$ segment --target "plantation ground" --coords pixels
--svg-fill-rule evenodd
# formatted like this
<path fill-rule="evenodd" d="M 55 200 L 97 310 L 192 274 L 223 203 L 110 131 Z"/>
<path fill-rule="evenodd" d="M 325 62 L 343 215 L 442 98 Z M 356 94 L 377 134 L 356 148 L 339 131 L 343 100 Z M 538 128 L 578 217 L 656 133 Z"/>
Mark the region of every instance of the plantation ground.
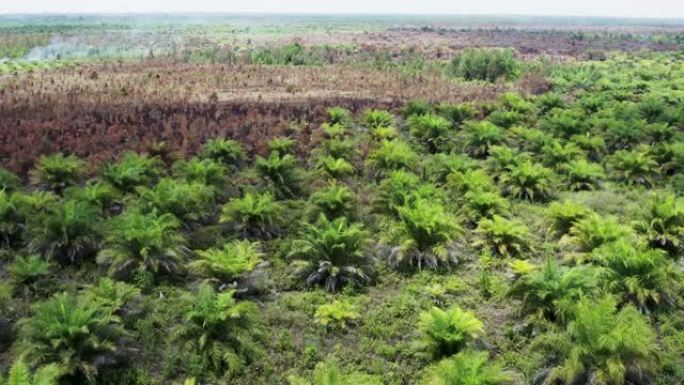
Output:
<path fill-rule="evenodd" d="M 684 376 L 684 264 L 684 57 L 681 52 L 683 26 L 673 21 L 589 20 L 572 23 L 536 19 L 382 18 L 378 20 L 318 19 L 302 25 L 301 19 L 180 18 L 175 28 L 153 17 L 143 20 L 94 16 L 82 20 L 37 18 L 31 23 L 0 17 L 0 101 L 0 369 L 9 384 L 326 384 L 465 384 L 469 385 L 534 384 L 677 385 Z M 154 52 L 132 43 L 142 35 Z M 30 61 L 27 55 L 39 55 L 50 60 Z"/>

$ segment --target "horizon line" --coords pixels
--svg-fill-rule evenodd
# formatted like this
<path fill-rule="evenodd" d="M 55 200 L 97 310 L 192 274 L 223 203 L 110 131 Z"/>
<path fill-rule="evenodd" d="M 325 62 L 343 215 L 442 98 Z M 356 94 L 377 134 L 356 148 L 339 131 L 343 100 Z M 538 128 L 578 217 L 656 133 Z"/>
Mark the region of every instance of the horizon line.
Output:
<path fill-rule="evenodd" d="M 205 16 L 212 15 L 218 16 L 222 15 L 277 16 L 417 16 L 440 17 L 467 17 L 486 18 L 503 17 L 557 18 L 573 18 L 580 19 L 584 18 L 595 19 L 605 18 L 612 19 L 655 20 L 684 21 L 684 16 L 667 17 L 661 16 L 607 15 L 593 14 L 589 15 L 575 14 L 522 14 L 504 13 L 500 14 L 494 13 L 445 13 L 423 12 L 333 12 L 308 11 L 288 12 L 266 11 L 246 11 L 242 12 L 224 11 L 193 11 L 172 10 L 168 11 L 118 11 L 114 12 L 102 11 L 85 11 L 81 12 L 65 11 L 5 12 L 0 11 L 0 16 L 132 16 L 157 15 L 189 15 L 201 15 Z"/>

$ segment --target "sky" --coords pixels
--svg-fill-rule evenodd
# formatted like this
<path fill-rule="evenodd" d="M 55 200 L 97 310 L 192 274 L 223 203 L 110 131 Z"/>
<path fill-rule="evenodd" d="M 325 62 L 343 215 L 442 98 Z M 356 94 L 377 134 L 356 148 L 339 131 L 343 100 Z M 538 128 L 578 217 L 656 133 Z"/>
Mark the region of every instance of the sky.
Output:
<path fill-rule="evenodd" d="M 331 1 L 319 0 L 162 0 L 0 0 L 0 13 L 97 13 L 160 12 L 257 12 L 280 13 L 372 13 L 469 14 L 587 16 L 650 17 L 684 18 L 684 0 L 410 0 L 335 0 Z"/>

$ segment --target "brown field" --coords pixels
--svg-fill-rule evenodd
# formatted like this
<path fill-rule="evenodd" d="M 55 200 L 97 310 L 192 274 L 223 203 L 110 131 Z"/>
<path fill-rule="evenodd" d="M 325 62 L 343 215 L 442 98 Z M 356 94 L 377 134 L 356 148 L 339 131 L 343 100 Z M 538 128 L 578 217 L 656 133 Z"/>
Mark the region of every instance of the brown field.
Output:
<path fill-rule="evenodd" d="M 398 71 L 363 69 L 335 65 L 314 67 L 270 66 L 175 65 L 168 63 L 139 63 L 115 65 L 96 65 L 48 73 L 22 74 L 0 78 L 0 128 L 0 154 L 6 167 L 23 174 L 28 170 L 39 155 L 60 151 L 93 159 L 95 165 L 113 158 L 124 149 L 144 150 L 145 146 L 157 141 L 165 141 L 183 154 L 195 153 L 203 141 L 213 136 L 226 136 L 241 139 L 251 148 L 256 148 L 263 138 L 284 134 L 294 121 L 304 129 L 295 135 L 305 135 L 324 118 L 326 106 L 341 105 L 357 113 L 366 108 L 398 108 L 405 100 L 420 99 L 457 102 L 491 99 L 508 86 L 464 84 L 449 80 L 439 73 L 429 73 L 416 77 L 402 76 Z M 304 137 L 299 143 L 308 143 Z"/>
<path fill-rule="evenodd" d="M 481 29 L 456 29 L 448 27 L 434 27 L 426 29 L 411 27 L 399 27 L 384 31 L 359 33 L 325 34 L 317 34 L 297 36 L 287 36 L 272 40 L 265 40 L 264 43 L 282 44 L 297 41 L 307 44 L 354 44 L 369 52 L 389 52 L 397 56 L 406 51 L 419 52 L 428 57 L 437 59 L 451 57 L 460 50 L 471 47 L 512 47 L 523 55 L 536 55 L 541 54 L 557 57 L 582 57 L 589 51 L 595 50 L 604 51 L 628 51 L 633 52 L 641 50 L 660 51 L 674 51 L 682 49 L 681 45 L 658 41 L 640 40 L 633 38 L 637 34 L 651 35 L 656 34 L 675 35 L 684 33 L 681 28 L 628 28 L 612 29 L 608 27 L 585 27 L 580 30 L 592 37 L 587 38 L 576 34 L 570 34 L 562 26 L 549 30 L 542 26 L 526 26 L 519 28 L 499 28 L 492 26 Z"/>

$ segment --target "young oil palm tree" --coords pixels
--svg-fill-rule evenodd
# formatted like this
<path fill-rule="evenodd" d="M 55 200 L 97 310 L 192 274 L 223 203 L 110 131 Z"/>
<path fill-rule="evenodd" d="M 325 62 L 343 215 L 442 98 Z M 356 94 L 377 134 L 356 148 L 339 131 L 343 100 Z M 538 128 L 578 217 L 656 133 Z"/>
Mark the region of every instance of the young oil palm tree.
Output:
<path fill-rule="evenodd" d="M 50 262 L 37 255 L 31 255 L 26 257 L 22 256 L 17 256 L 13 264 L 8 269 L 10 275 L 15 282 L 25 284 L 30 284 L 43 277 L 49 273 L 52 266 Z"/>
<path fill-rule="evenodd" d="M 370 152 L 368 159 L 368 164 L 376 176 L 381 177 L 387 174 L 388 172 L 402 169 L 409 170 L 413 169 L 418 159 L 417 153 L 411 148 L 409 144 L 399 139 L 389 141 L 384 140 L 375 148 Z"/>
<path fill-rule="evenodd" d="M 568 234 L 570 230 L 576 223 L 592 214 L 592 210 L 582 204 L 569 200 L 565 200 L 561 202 L 552 202 L 548 209 L 548 216 L 551 220 L 551 225 L 550 229 L 559 237 Z"/>
<path fill-rule="evenodd" d="M 85 167 L 85 162 L 72 155 L 65 156 L 61 153 L 40 157 L 35 169 L 31 174 L 31 178 L 33 183 L 60 194 L 66 188 L 77 184 L 82 177 Z"/>
<path fill-rule="evenodd" d="M 226 177 L 226 167 L 222 164 L 211 159 L 207 159 L 191 158 L 193 159 L 177 161 L 173 165 L 173 172 L 175 176 L 182 178 L 189 183 L 198 183 L 212 187 L 218 190 L 226 187 L 228 181 Z"/>
<path fill-rule="evenodd" d="M 476 192 L 485 191 L 494 192 L 498 190 L 493 178 L 485 171 L 481 169 L 477 169 L 473 170 L 469 170 L 464 172 L 454 172 L 447 177 L 447 188 L 460 194 L 464 194 L 471 191 Z"/>
<path fill-rule="evenodd" d="M 560 266 L 551 258 L 547 258 L 546 262 L 540 267 L 523 274 L 517 279 L 509 291 L 509 295 L 522 300 L 521 312 L 554 322 L 566 322 L 572 313 L 574 305 L 582 296 L 591 294 L 596 290 L 599 271 L 591 266 L 583 265 L 575 267 Z"/>
<path fill-rule="evenodd" d="M 571 227 L 567 236 L 561 242 L 572 244 L 579 252 L 589 252 L 605 244 L 617 241 L 622 238 L 628 238 L 634 235 L 631 228 L 620 223 L 616 217 L 606 217 L 593 213 L 579 220 Z"/>
<path fill-rule="evenodd" d="M 502 216 L 508 214 L 510 207 L 509 201 L 497 192 L 485 191 L 467 191 L 464 196 L 464 206 L 462 206 L 461 213 L 467 218 L 470 225 L 473 225 L 483 218 L 491 218 L 496 215 Z"/>
<path fill-rule="evenodd" d="M 353 165 L 346 160 L 341 158 L 335 158 L 331 156 L 326 156 L 319 161 L 317 168 L 323 172 L 330 177 L 335 179 L 339 179 L 348 176 L 355 174 L 355 169 Z"/>
<path fill-rule="evenodd" d="M 379 127 L 371 128 L 369 133 L 372 139 L 377 142 L 381 142 L 386 140 L 391 141 L 397 139 L 399 136 L 399 130 L 395 127 L 391 126 L 387 127 L 381 126 Z"/>
<path fill-rule="evenodd" d="M 306 281 L 308 285 L 323 284 L 327 291 L 336 291 L 347 285 L 355 287 L 365 286 L 371 283 L 373 271 L 371 259 L 366 254 L 365 246 L 367 239 L 367 233 L 360 224 L 349 224 L 346 218 L 342 217 L 331 221 L 321 214 L 317 224 L 304 224 L 299 236 L 292 244 L 292 248 L 288 254 L 288 258 L 303 258 L 307 262 L 303 271 L 307 276 Z"/>
<path fill-rule="evenodd" d="M 455 247 L 455 241 L 462 231 L 455 217 L 448 213 L 445 208 L 438 203 L 424 199 L 416 199 L 412 204 L 396 208 L 399 220 L 390 223 L 387 233 L 385 243 L 391 246 L 389 257 L 390 264 L 396 267 L 403 265 L 417 266 L 420 271 L 424 265 L 435 270 L 440 264 L 447 267 L 458 262 L 458 256 Z"/>
<path fill-rule="evenodd" d="M 638 224 L 638 228 L 641 232 L 645 233 L 652 247 L 660 248 L 667 251 L 672 255 L 676 255 L 684 246 L 684 199 L 678 197 L 670 193 L 662 193 L 654 196 L 650 201 L 643 216 L 643 220 Z"/>
<path fill-rule="evenodd" d="M 525 251 L 530 249 L 529 230 L 522 222 L 515 220 L 505 218 L 498 215 L 493 215 L 491 219 L 487 218 L 483 218 L 479 223 L 475 231 L 477 238 L 474 244 L 479 247 L 486 247 L 496 254 L 505 257 L 516 257 L 522 255 Z"/>
<path fill-rule="evenodd" d="M 453 104 L 441 103 L 436 108 L 436 112 L 451 122 L 453 127 L 457 127 L 466 121 L 475 118 L 479 112 L 473 104 L 469 103 Z"/>
<path fill-rule="evenodd" d="M 568 142 L 564 143 L 559 140 L 553 140 L 542 147 L 541 152 L 543 163 L 549 167 L 556 167 L 561 164 L 568 163 L 581 158 L 584 156 L 584 151 L 573 142 Z"/>
<path fill-rule="evenodd" d="M 26 226 L 26 217 L 21 209 L 21 197 L 20 193 L 10 193 L 0 189 L 0 241 L 3 245 L 10 246 L 17 245 L 21 242 L 22 236 Z"/>
<path fill-rule="evenodd" d="M 380 377 L 374 376 L 359 372 L 351 372 L 347 373 L 342 371 L 334 361 L 325 361 L 317 364 L 314 369 L 310 381 L 304 378 L 299 376 L 292 375 L 287 378 L 289 385 L 382 385 L 382 381 Z"/>
<path fill-rule="evenodd" d="M 207 141 L 202 148 L 202 158 L 210 159 L 223 165 L 229 167 L 238 168 L 246 156 L 243 146 L 238 142 L 234 140 L 221 138 L 218 138 Z"/>
<path fill-rule="evenodd" d="M 197 251 L 198 258 L 188 264 L 189 270 L 197 274 L 224 282 L 229 282 L 237 278 L 241 275 L 252 271 L 261 261 L 264 255 L 260 250 L 260 246 L 258 242 L 251 242 L 243 240 L 226 243 L 221 250 L 216 248 Z"/>
<path fill-rule="evenodd" d="M 295 152 L 295 147 L 296 143 L 294 139 L 286 137 L 278 137 L 270 140 L 267 144 L 270 152 L 278 155 L 278 157 L 283 157 L 287 155 L 291 155 L 294 156 Z"/>
<path fill-rule="evenodd" d="M 424 158 L 423 167 L 423 173 L 429 181 L 438 185 L 444 185 L 447 181 L 447 176 L 455 172 L 465 172 L 474 168 L 476 163 L 466 155 L 454 153 L 437 153 Z"/>
<path fill-rule="evenodd" d="M 535 103 L 539 110 L 540 114 L 544 114 L 554 108 L 565 108 L 566 102 L 561 94 L 552 92 L 548 92 L 538 96 L 535 101 Z"/>
<path fill-rule="evenodd" d="M 115 276 L 127 278 L 138 272 L 147 272 L 155 274 L 169 274 L 177 271 L 188 250 L 185 245 L 185 239 L 178 231 L 180 224 L 177 218 L 171 214 L 143 213 L 132 210 L 108 220 L 105 225 L 106 235 L 102 248 L 97 257 L 98 263 L 108 266 L 110 273 Z"/>
<path fill-rule="evenodd" d="M 138 204 L 146 212 L 150 212 L 155 211 L 159 213 L 166 213 L 171 214 L 184 221 L 197 221 L 207 214 L 213 202 L 214 194 L 214 190 L 210 187 L 204 184 L 197 182 L 188 183 L 167 177 L 161 179 L 157 184 L 152 187 L 140 187 L 137 189 L 139 196 Z"/>
<path fill-rule="evenodd" d="M 138 186 L 144 186 L 150 184 L 160 176 L 163 163 L 159 158 L 142 155 L 131 152 L 126 152 L 117 164 L 111 164 L 106 167 L 102 175 L 105 180 L 123 192 L 131 192 Z"/>
<path fill-rule="evenodd" d="M 407 119 L 413 116 L 421 116 L 428 115 L 431 111 L 431 106 L 427 101 L 423 100 L 409 100 L 402 109 L 402 115 Z"/>
<path fill-rule="evenodd" d="M 542 118 L 539 120 L 539 127 L 543 130 L 552 133 L 557 137 L 562 137 L 567 138 L 574 135 L 583 134 L 586 129 L 586 117 L 583 111 L 576 109 L 568 109 L 554 108 Z"/>
<path fill-rule="evenodd" d="M 267 182 L 271 184 L 279 196 L 283 198 L 295 198 L 301 191 L 302 171 L 297 167 L 295 158 L 292 154 L 279 155 L 276 151 L 272 151 L 268 158 L 256 157 L 255 166 L 257 171 Z"/>
<path fill-rule="evenodd" d="M 654 183 L 654 178 L 657 174 L 658 163 L 644 150 L 634 151 L 621 150 L 614 153 L 609 159 L 608 163 L 615 179 L 621 182 L 632 185 L 640 185 L 648 187 L 652 187 Z"/>
<path fill-rule="evenodd" d="M 83 297 L 86 302 L 92 303 L 122 318 L 125 322 L 138 320 L 136 316 L 142 315 L 142 310 L 136 308 L 137 303 L 136 299 L 140 299 L 141 291 L 138 287 L 128 283 L 120 281 L 116 281 L 108 277 L 103 277 L 98 280 L 96 284 L 91 285 L 87 289 L 83 291 Z M 126 316 L 134 316 L 129 318 Z"/>
<path fill-rule="evenodd" d="M 646 136 L 643 129 L 646 124 L 645 121 L 627 116 L 600 116 L 602 112 L 603 114 L 611 110 L 605 110 L 598 113 L 591 122 L 594 132 L 600 132 L 605 139 L 607 148 L 609 152 L 624 151 L 634 147 L 646 141 Z M 628 111 L 627 115 L 631 114 Z"/>
<path fill-rule="evenodd" d="M 326 154 L 334 158 L 341 158 L 349 161 L 353 159 L 356 154 L 356 150 L 354 147 L 354 142 L 348 139 L 340 140 L 342 139 L 330 139 L 322 142 L 322 147 Z"/>
<path fill-rule="evenodd" d="M 443 310 L 437 307 L 433 307 L 420 315 L 419 328 L 423 336 L 424 341 L 432 353 L 434 357 L 439 358 L 455 354 L 462 350 L 474 340 L 484 334 L 484 324 L 471 312 L 462 310 L 459 306 L 454 306 L 446 310 Z"/>
<path fill-rule="evenodd" d="M 313 193 L 310 199 L 311 206 L 310 214 L 316 218 L 321 214 L 325 215 L 329 219 L 333 219 L 345 216 L 350 217 L 354 212 L 356 197 L 353 191 L 343 184 L 334 182 L 326 187 Z"/>
<path fill-rule="evenodd" d="M 376 110 L 371 109 L 364 112 L 362 120 L 364 124 L 369 128 L 373 129 L 383 127 L 392 127 L 394 123 L 394 117 L 388 111 Z"/>
<path fill-rule="evenodd" d="M 329 140 L 333 139 L 338 140 L 344 138 L 347 133 L 347 129 L 345 125 L 341 124 L 323 123 L 321 127 L 325 138 Z"/>
<path fill-rule="evenodd" d="M 20 179 L 15 174 L 8 170 L 4 168 L 0 167 L 0 189 L 9 193 L 16 191 L 20 186 Z"/>
<path fill-rule="evenodd" d="M 470 350 L 466 350 L 442 360 L 427 369 L 427 374 L 425 378 L 421 383 L 423 385 L 502 385 L 510 383 L 511 378 L 499 365 L 489 362 L 488 353 Z"/>
<path fill-rule="evenodd" d="M 509 129 L 511 136 L 511 142 L 523 151 L 531 153 L 541 153 L 542 149 L 549 143 L 554 141 L 555 137 L 549 133 L 535 128 L 529 128 L 520 126 L 516 126 Z"/>
<path fill-rule="evenodd" d="M 670 175 L 684 170 L 684 141 L 679 140 L 670 143 L 664 144 L 661 149 L 659 156 L 659 162 L 661 165 L 660 169 L 665 175 Z"/>
<path fill-rule="evenodd" d="M 563 343 L 556 344 L 555 349 L 562 358 L 561 362 L 553 368 L 547 380 L 551 383 L 558 380 L 565 384 L 588 383 L 612 385 L 634 384 L 643 385 L 650 383 L 650 378 L 658 369 L 655 349 L 656 345 L 655 333 L 648 321 L 632 305 L 618 310 L 614 299 L 606 298 L 594 301 L 582 297 L 577 304 L 572 320 L 567 327 Z"/>
<path fill-rule="evenodd" d="M 504 145 L 494 145 L 496 146 L 491 146 L 489 156 L 487 160 L 489 171 L 497 178 L 502 174 L 521 163 L 532 160 L 530 153 L 522 152 L 515 148 Z"/>
<path fill-rule="evenodd" d="M 100 240 L 100 232 L 97 212 L 93 206 L 85 202 L 69 199 L 52 206 L 44 213 L 33 218 L 28 229 L 31 240 L 28 246 L 29 250 L 34 253 L 40 253 L 48 258 L 61 262 L 69 262 L 74 263 L 90 256 L 95 253 Z"/>
<path fill-rule="evenodd" d="M 441 191 L 432 184 L 421 183 L 419 178 L 416 174 L 402 170 L 390 172 L 386 178 L 381 181 L 378 188 L 378 192 L 373 203 L 374 209 L 378 212 L 388 214 L 397 218 L 399 208 L 412 205 L 416 200 L 423 199 L 433 199 L 438 201 L 442 201 L 444 197 Z"/>
<path fill-rule="evenodd" d="M 41 226 L 41 221 L 53 211 L 59 202 L 59 197 L 53 193 L 42 191 L 35 191 L 28 193 L 24 193 L 17 191 L 10 193 L 0 190 L 0 243 L 5 246 L 16 248 L 27 246 L 26 243 L 31 241 L 30 231 L 38 232 L 35 228 L 31 230 L 29 225 Z"/>
<path fill-rule="evenodd" d="M 281 214 L 283 210 L 282 204 L 276 201 L 271 193 L 266 193 L 262 194 L 247 192 L 244 197 L 235 199 L 230 201 L 223 206 L 220 221 L 229 224 L 243 236 L 255 238 L 272 238 L 278 235 L 281 221 Z"/>
<path fill-rule="evenodd" d="M 218 293 L 208 283 L 200 286 L 198 295 L 186 298 L 191 305 L 182 322 L 172 331 L 171 340 L 178 342 L 183 350 L 194 353 L 200 356 L 202 360 L 202 364 L 219 377 L 226 371 L 232 375 L 236 374 L 260 355 L 260 349 L 258 343 L 260 333 L 258 323 L 258 308 L 254 303 L 246 301 L 238 301 L 234 298 L 235 290 Z"/>
<path fill-rule="evenodd" d="M 483 158 L 489 155 L 489 151 L 492 146 L 502 144 L 505 142 L 506 136 L 505 131 L 496 125 L 488 121 L 475 122 L 471 121 L 466 123 L 466 152 L 477 158 Z"/>
<path fill-rule="evenodd" d="M 506 129 L 511 127 L 515 125 L 523 123 L 523 115 L 517 111 L 513 111 L 505 109 L 497 109 L 489 113 L 486 120 L 498 126 Z"/>
<path fill-rule="evenodd" d="M 331 107 L 326 110 L 328 117 L 328 122 L 333 125 L 338 124 L 343 125 L 347 125 L 352 121 L 352 117 L 350 111 L 344 108 L 335 106 L 337 107 Z"/>
<path fill-rule="evenodd" d="M 532 163 L 530 160 L 516 165 L 509 167 L 508 172 L 502 174 L 500 178 L 500 183 L 503 187 L 504 194 L 520 199 L 535 201 L 544 201 L 548 199 L 552 196 L 554 188 L 554 176 L 553 171 L 538 164 Z"/>
<path fill-rule="evenodd" d="M 56 364 L 62 367 L 65 374 L 75 378 L 84 377 L 90 381 L 94 380 L 100 370 L 104 368 L 118 365 L 124 362 L 128 353 L 123 345 L 125 332 L 121 324 L 121 320 L 108 309 L 66 292 L 55 295 L 47 300 L 32 305 L 32 315 L 19 321 L 18 326 L 19 343 L 16 352 L 31 365 L 43 365 Z"/>
<path fill-rule="evenodd" d="M 587 158 L 595 162 L 599 162 L 606 150 L 606 145 L 605 141 L 603 137 L 598 135 L 592 135 L 591 133 L 587 133 L 582 135 L 575 135 L 570 138 L 570 141 L 586 152 Z"/>
<path fill-rule="evenodd" d="M 119 191 L 113 186 L 107 182 L 95 180 L 91 180 L 81 187 L 74 186 L 66 189 L 63 196 L 67 199 L 79 200 L 87 203 L 99 209 L 101 213 L 105 213 L 120 199 L 121 195 Z"/>
<path fill-rule="evenodd" d="M 590 261 L 597 265 L 602 267 L 602 278 L 609 291 L 622 298 L 624 302 L 632 302 L 642 313 L 661 307 L 670 307 L 676 304 L 678 296 L 677 288 L 682 283 L 682 276 L 680 271 L 663 250 L 657 249 L 643 249 L 636 247 L 626 240 L 622 239 L 604 245 L 594 250 L 590 257 Z"/>
<path fill-rule="evenodd" d="M 591 163 L 584 159 L 578 159 L 563 165 L 561 169 L 565 179 L 565 184 L 571 191 L 593 190 L 600 187 L 601 183 L 605 178 L 605 174 L 602 165 L 595 163 Z"/>
<path fill-rule="evenodd" d="M 428 152 L 434 154 L 448 142 L 452 128 L 450 122 L 446 119 L 438 115 L 427 114 L 421 115 L 413 115 L 408 118 L 406 122 L 408 128 L 411 135 L 415 138 L 427 148 Z"/>

